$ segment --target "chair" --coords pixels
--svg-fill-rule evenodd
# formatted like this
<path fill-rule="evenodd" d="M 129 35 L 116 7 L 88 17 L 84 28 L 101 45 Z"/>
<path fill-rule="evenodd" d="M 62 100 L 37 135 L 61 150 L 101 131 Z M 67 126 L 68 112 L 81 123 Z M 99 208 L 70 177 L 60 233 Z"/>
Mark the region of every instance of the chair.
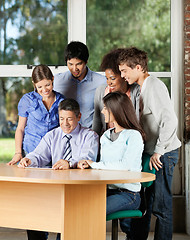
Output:
<path fill-rule="evenodd" d="M 141 203 L 139 209 L 135 210 L 125 210 L 112 213 L 107 215 L 106 220 L 107 221 L 113 220 L 112 221 L 112 240 L 118 240 L 118 220 L 124 218 L 142 218 L 146 213 L 147 207 L 145 195 L 145 190 L 146 188 L 151 186 L 153 182 L 154 181 L 149 181 L 151 182 L 145 182 L 141 183 L 142 187 L 140 192 L 141 198 Z M 155 169 L 150 170 L 149 166 L 150 156 L 149 154 L 143 153 L 142 160 L 142 172 L 147 172 L 155 174 Z"/>

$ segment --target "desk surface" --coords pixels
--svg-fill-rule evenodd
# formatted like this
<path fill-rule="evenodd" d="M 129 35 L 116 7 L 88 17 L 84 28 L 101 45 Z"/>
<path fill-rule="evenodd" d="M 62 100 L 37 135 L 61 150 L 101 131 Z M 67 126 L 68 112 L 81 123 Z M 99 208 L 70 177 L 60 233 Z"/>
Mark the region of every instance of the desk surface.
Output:
<path fill-rule="evenodd" d="M 150 181 L 155 179 L 155 175 L 148 173 L 106 170 L 97 170 L 89 169 L 83 170 L 77 169 L 63 170 L 41 169 L 21 169 L 16 166 L 8 166 L 5 164 L 0 164 L 0 226 L 5 227 L 46 231 L 61 233 L 61 239 L 71 240 L 75 239 L 84 240 L 106 240 L 106 184 L 112 183 L 137 182 Z M 76 225 L 74 232 L 72 227 Z"/>
<path fill-rule="evenodd" d="M 5 164 L 0 164 L 0 181 L 22 182 L 33 183 L 37 183 L 60 184 L 103 184 L 122 183 L 141 182 L 145 182 L 155 180 L 155 175 L 153 174 L 141 172 L 133 172 L 122 170 L 116 171 L 118 170 L 102 170 L 88 169 L 82 170 L 78 169 L 60 170 L 45 169 L 35 168 L 28 168 L 22 169 L 15 166 L 8 166 Z"/>

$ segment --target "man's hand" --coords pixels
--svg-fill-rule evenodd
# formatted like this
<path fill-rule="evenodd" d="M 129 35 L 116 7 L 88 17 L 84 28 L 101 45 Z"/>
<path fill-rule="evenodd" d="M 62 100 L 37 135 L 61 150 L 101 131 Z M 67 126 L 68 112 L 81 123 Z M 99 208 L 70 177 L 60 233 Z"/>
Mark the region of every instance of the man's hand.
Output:
<path fill-rule="evenodd" d="M 22 158 L 18 165 L 18 167 L 23 168 L 24 168 L 30 165 L 31 164 L 31 160 L 27 158 Z"/>
<path fill-rule="evenodd" d="M 162 168 L 162 162 L 160 160 L 161 154 L 155 153 L 151 156 L 150 160 L 149 165 L 151 171 L 153 166 L 157 171 L 159 171 L 159 168 Z"/>
<path fill-rule="evenodd" d="M 61 159 L 55 163 L 52 167 L 54 170 L 65 170 L 70 168 L 69 163 L 67 160 Z"/>

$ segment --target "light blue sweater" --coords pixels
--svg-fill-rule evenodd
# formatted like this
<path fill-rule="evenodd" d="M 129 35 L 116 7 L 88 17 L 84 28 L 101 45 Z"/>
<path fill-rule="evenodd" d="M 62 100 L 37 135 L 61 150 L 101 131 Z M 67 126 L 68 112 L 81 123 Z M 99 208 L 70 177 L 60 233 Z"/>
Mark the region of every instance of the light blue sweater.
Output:
<path fill-rule="evenodd" d="M 100 162 L 96 162 L 92 163 L 91 167 L 97 169 L 125 170 L 140 172 L 141 168 L 142 159 L 141 158 L 144 147 L 143 140 L 141 135 L 138 131 L 125 129 L 121 132 L 118 138 L 114 141 L 110 141 L 110 133 L 111 129 L 108 129 L 102 136 L 100 140 L 101 146 L 101 157 Z M 107 187 L 112 188 L 124 188 L 135 192 L 139 191 L 141 187 L 140 183 L 126 183 L 124 184 L 112 184 Z"/>

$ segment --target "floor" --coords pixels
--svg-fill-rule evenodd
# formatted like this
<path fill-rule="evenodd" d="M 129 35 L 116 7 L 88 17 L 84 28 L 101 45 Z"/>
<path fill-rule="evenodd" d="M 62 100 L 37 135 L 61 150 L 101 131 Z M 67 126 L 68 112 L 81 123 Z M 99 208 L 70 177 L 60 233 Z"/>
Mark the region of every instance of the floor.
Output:
<path fill-rule="evenodd" d="M 0 240 L 27 240 L 26 233 L 26 231 L 13 229 L 5 228 L 0 228 Z M 189 236 L 185 234 L 181 234 L 175 233 L 173 237 L 173 240 L 190 240 L 190 236 Z M 50 233 L 48 240 L 55 240 L 56 238 L 56 234 L 52 233 Z M 120 233 L 119 236 L 119 240 L 124 240 L 125 235 L 122 233 Z M 111 238 L 111 234 L 109 233 L 107 233 L 106 238 L 106 240 L 110 240 Z M 153 233 L 150 233 L 149 236 L 148 240 L 152 240 L 153 238 Z"/>

